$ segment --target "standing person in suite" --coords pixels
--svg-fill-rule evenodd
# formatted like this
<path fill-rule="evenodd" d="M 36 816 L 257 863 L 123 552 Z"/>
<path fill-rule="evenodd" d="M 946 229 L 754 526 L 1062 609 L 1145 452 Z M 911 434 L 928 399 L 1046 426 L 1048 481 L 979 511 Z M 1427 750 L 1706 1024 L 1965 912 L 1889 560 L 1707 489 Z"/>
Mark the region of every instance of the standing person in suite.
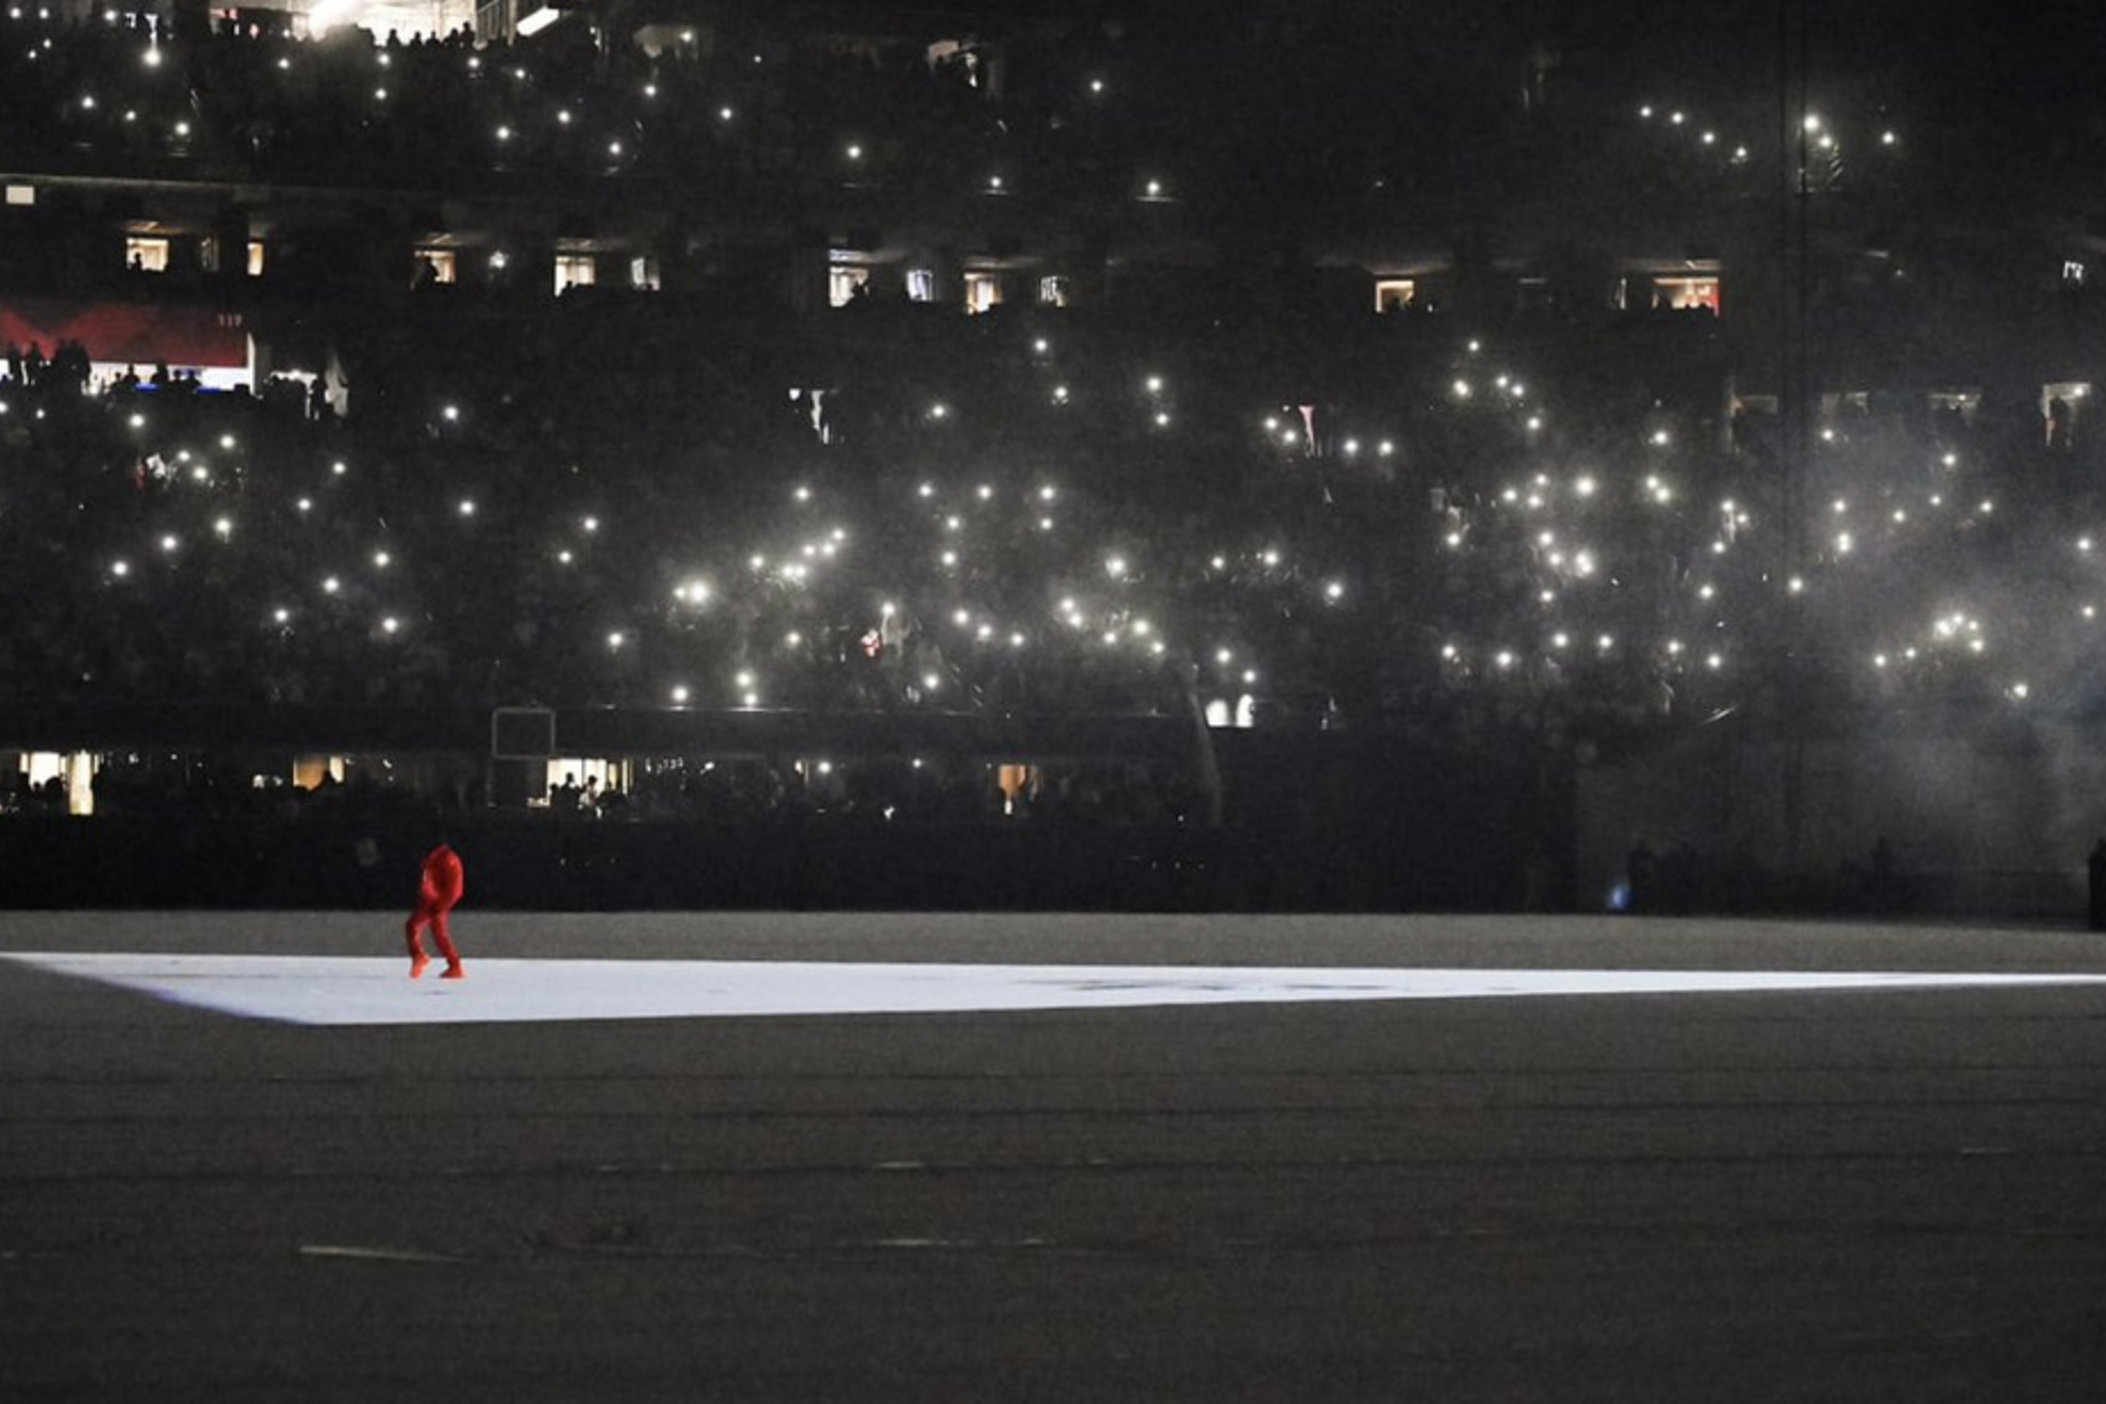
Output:
<path fill-rule="evenodd" d="M 446 843 L 440 842 L 423 859 L 417 903 L 406 924 L 406 940 L 411 961 L 410 978 L 419 978 L 431 961 L 419 938 L 423 928 L 429 926 L 435 943 L 447 963 L 441 978 L 463 979 L 465 971 L 448 932 L 448 913 L 459 902 L 464 890 L 464 869 L 460 858 Z"/>

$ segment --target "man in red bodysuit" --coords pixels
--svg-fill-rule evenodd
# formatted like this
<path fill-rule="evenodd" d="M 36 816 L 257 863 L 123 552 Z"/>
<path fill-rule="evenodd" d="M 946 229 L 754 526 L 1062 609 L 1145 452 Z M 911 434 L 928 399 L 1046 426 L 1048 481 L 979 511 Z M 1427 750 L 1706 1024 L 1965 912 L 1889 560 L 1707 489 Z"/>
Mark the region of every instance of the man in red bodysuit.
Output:
<path fill-rule="evenodd" d="M 417 904 L 406 924 L 406 938 L 411 961 L 410 975 L 413 980 L 421 975 L 431 961 L 420 940 L 420 931 L 429 924 L 435 942 L 447 963 L 441 978 L 455 979 L 464 978 L 464 969 L 448 933 L 447 915 L 462 897 L 464 886 L 464 870 L 459 856 L 443 841 L 430 851 L 423 860 Z"/>

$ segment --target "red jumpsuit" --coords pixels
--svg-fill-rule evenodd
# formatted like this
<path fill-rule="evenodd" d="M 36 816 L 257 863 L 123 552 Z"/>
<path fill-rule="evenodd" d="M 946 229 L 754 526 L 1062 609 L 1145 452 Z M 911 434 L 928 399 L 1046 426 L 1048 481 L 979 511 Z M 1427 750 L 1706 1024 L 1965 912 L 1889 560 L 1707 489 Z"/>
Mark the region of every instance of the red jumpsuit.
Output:
<path fill-rule="evenodd" d="M 464 887 L 464 872 L 460 857 L 447 845 L 442 843 L 424 857 L 416 907 L 407 921 L 406 936 L 411 962 L 411 978 L 420 977 L 430 960 L 420 941 L 420 932 L 427 925 L 431 928 L 433 939 L 447 963 L 443 978 L 463 978 L 464 971 L 456 950 L 450 939 L 447 923 L 448 912 L 460 901 Z"/>

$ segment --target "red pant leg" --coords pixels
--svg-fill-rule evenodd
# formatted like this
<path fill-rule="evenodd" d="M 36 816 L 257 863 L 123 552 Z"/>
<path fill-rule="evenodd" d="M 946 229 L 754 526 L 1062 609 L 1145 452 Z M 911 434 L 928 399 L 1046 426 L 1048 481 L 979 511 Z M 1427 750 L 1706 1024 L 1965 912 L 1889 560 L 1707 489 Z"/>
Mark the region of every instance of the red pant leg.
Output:
<path fill-rule="evenodd" d="M 439 907 L 431 912 L 429 920 L 434 941 L 449 966 L 458 966 L 460 962 L 456 949 L 450 939 L 448 924 L 449 905 Z"/>
<path fill-rule="evenodd" d="M 423 955 L 423 948 L 419 938 L 422 928 L 432 923 L 435 913 L 421 903 L 413 911 L 406 922 L 405 935 L 409 954 L 414 958 Z"/>

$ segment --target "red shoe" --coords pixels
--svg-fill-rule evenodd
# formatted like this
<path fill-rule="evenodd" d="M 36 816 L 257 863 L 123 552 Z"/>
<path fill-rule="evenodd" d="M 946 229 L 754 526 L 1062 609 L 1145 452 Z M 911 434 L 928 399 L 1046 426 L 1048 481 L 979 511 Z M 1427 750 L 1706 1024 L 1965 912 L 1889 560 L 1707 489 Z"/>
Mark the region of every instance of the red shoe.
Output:
<path fill-rule="evenodd" d="M 420 977 L 431 962 L 431 956 L 421 951 L 414 954 L 411 959 L 410 978 L 414 980 Z"/>
<path fill-rule="evenodd" d="M 451 962 L 444 970 L 440 978 L 445 979 L 465 979 L 465 970 L 459 962 Z"/>

